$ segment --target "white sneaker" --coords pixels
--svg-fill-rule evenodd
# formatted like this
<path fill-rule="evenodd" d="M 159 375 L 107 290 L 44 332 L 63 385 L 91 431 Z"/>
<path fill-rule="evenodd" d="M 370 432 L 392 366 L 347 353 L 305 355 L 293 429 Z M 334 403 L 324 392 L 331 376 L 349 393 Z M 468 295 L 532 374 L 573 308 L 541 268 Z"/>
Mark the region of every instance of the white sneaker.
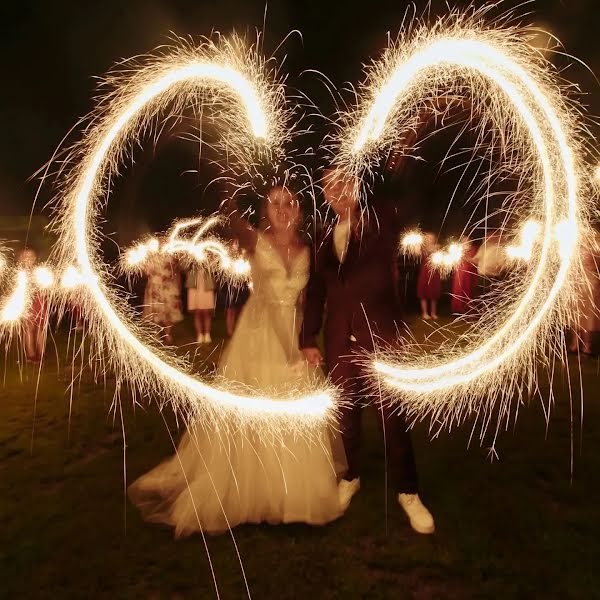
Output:
<path fill-rule="evenodd" d="M 429 510 L 423 504 L 417 494 L 410 494 L 400 493 L 398 496 L 398 502 L 408 516 L 412 528 L 417 532 L 423 534 L 432 534 L 435 530 L 434 520 Z"/>
<path fill-rule="evenodd" d="M 344 511 L 349 507 L 352 497 L 359 491 L 360 487 L 360 479 L 358 477 L 350 481 L 343 479 L 338 483 L 338 491 L 340 507 Z"/>
<path fill-rule="evenodd" d="M 210 333 L 206 333 L 205 335 L 204 333 L 204 342 L 205 344 L 209 344 L 212 343 L 212 339 Z"/>
<path fill-rule="evenodd" d="M 200 333 L 197 336 L 197 340 L 196 340 L 198 344 L 204 344 L 204 334 Z"/>

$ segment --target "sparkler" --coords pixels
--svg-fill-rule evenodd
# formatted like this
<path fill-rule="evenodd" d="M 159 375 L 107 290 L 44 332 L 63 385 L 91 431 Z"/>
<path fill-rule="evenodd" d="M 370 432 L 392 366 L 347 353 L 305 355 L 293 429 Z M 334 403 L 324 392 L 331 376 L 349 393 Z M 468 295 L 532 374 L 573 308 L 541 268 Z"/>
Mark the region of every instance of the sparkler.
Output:
<path fill-rule="evenodd" d="M 527 261 L 531 260 L 532 254 L 536 243 L 539 239 L 542 228 L 538 222 L 529 219 L 522 227 L 520 234 L 519 245 L 511 245 L 506 248 L 506 253 L 509 258 L 513 260 L 518 260 Z"/>
<path fill-rule="evenodd" d="M 155 238 L 151 238 L 150 240 L 144 243 L 141 243 L 129 249 L 125 254 L 125 263 L 127 267 L 131 269 L 139 266 L 143 264 L 151 254 L 158 252 L 160 247 L 159 241 Z"/>
<path fill-rule="evenodd" d="M 50 266 L 40 265 L 31 270 L 21 269 L 11 269 L 9 276 L 14 274 L 14 286 L 12 291 L 6 299 L 0 312 L 0 323 L 8 324 L 9 327 L 17 323 L 26 315 L 28 306 L 32 303 L 33 294 L 43 294 L 49 298 L 54 293 L 57 286 L 57 278 L 55 272 Z M 73 266 L 69 266 L 64 272 L 60 280 L 60 287 L 65 290 L 71 290 L 84 283 L 81 276 Z"/>
<path fill-rule="evenodd" d="M 84 284 L 84 280 L 81 274 L 75 267 L 71 265 L 64 272 L 60 280 L 60 284 L 63 289 L 68 290 L 75 288 Z"/>
<path fill-rule="evenodd" d="M 435 108 L 441 91 L 449 97 L 462 97 L 468 85 L 473 114 L 480 116 L 479 130 L 492 126 L 499 134 L 501 156 L 512 158 L 502 166 L 504 173 L 516 174 L 525 197 L 532 201 L 527 211 L 542 223 L 539 248 L 524 277 L 509 282 L 483 312 L 477 326 L 459 339 L 457 344 L 416 360 L 414 347 L 405 346 L 403 354 L 389 353 L 371 362 L 373 374 L 382 380 L 414 419 L 428 414 L 440 427 L 461 421 L 474 411 L 482 418 L 484 432 L 495 406 L 499 406 L 499 419 L 509 416 L 512 398 L 534 383 L 537 357 L 544 356 L 569 323 L 574 310 L 574 282 L 581 272 L 573 237 L 586 238 L 591 174 L 583 160 L 583 132 L 577 110 L 568 104 L 549 65 L 526 43 L 523 32 L 513 27 L 491 28 L 482 21 L 484 10 L 471 18 L 456 14 L 430 28 L 412 26 L 371 70 L 361 97 L 367 99 L 346 119 L 350 126 L 340 135 L 338 159 L 340 165 L 359 177 L 366 175 L 386 150 L 408 130 L 419 130 L 423 109 L 445 111 Z M 560 226 L 560 238 L 555 235 L 556 226 Z"/>
<path fill-rule="evenodd" d="M 229 278 L 231 283 L 241 280 L 247 279 L 250 273 L 250 263 L 240 255 L 234 254 L 228 245 L 215 236 L 209 237 L 204 237 L 210 229 L 221 223 L 221 219 L 217 217 L 212 217 L 208 219 L 197 218 L 176 223 L 167 235 L 167 241 L 161 245 L 158 239 L 154 238 L 134 246 L 125 252 L 123 269 L 128 272 L 143 270 L 144 266 L 155 256 L 161 254 L 178 255 L 192 262 L 203 264 L 206 268 Z M 183 237 L 181 231 L 197 228 L 192 237 Z"/>
<path fill-rule="evenodd" d="M 17 275 L 15 288 L 5 302 L 0 312 L 0 322 L 3 323 L 13 324 L 17 321 L 26 313 L 29 301 L 28 294 L 28 275 L 26 271 L 20 270 Z"/>
<path fill-rule="evenodd" d="M 208 111 L 222 136 L 220 144 L 223 154 L 236 163 L 232 168 L 251 176 L 255 171 L 257 162 L 278 162 L 283 155 L 283 143 L 291 134 L 283 87 L 254 51 L 244 50 L 238 41 L 222 41 L 218 44 L 208 41 L 198 47 L 179 47 L 165 51 L 162 58 L 150 59 L 146 65 L 113 81 L 116 90 L 107 97 L 102 111 L 88 129 L 85 138 L 71 156 L 75 167 L 68 177 L 55 224 L 61 233 L 56 257 L 59 264 L 75 264 L 82 280 L 79 301 L 89 321 L 91 334 L 121 378 L 146 394 L 152 391 L 163 403 L 170 402 L 185 418 L 209 428 L 221 430 L 254 424 L 256 433 L 267 438 L 285 431 L 309 434 L 315 424 L 320 426 L 334 415 L 335 405 L 330 387 L 315 384 L 312 390 L 291 390 L 272 396 L 252 390 L 235 388 L 234 382 L 213 384 L 194 373 L 190 362 L 172 354 L 156 341 L 155 333 L 136 321 L 115 289 L 110 287 L 107 269 L 98 256 L 98 245 L 95 236 L 95 220 L 106 189 L 104 185 L 118 170 L 125 151 L 158 116 L 180 115 L 190 103 L 197 107 L 197 112 Z M 194 246 L 194 253 L 208 252 L 209 246 Z M 234 269 L 245 271 L 241 263 L 234 261 Z M 211 244 L 210 251 L 219 255 L 219 248 Z M 143 260 L 143 252 L 131 261 Z"/>
<path fill-rule="evenodd" d="M 456 243 L 451 243 L 446 249 L 433 252 L 430 258 L 431 264 L 443 277 L 450 275 L 453 270 L 460 264 L 463 254 L 463 248 L 462 244 Z"/>
<path fill-rule="evenodd" d="M 53 285 L 55 280 L 53 272 L 49 268 L 45 266 L 37 266 L 33 272 L 33 276 L 35 283 L 39 288 L 44 289 L 48 289 Z"/>
<path fill-rule="evenodd" d="M 424 240 L 423 234 L 418 230 L 415 230 L 406 232 L 403 236 L 400 243 L 402 253 L 406 256 L 419 257 L 421 253 Z"/>

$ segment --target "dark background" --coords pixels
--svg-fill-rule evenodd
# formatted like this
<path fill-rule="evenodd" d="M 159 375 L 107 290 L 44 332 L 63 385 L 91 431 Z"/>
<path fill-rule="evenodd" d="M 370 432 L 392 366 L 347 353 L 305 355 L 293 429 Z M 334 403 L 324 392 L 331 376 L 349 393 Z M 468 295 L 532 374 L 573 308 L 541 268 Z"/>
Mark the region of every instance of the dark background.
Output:
<path fill-rule="evenodd" d="M 91 2 L 39 1 L 5 3 L 2 9 L 2 67 L 3 83 L 0 103 L 4 133 L 0 138 L 0 216 L 28 215 L 32 208 L 38 182 L 32 175 L 47 161 L 70 128 L 93 108 L 98 85 L 94 77 L 105 74 L 118 60 L 144 53 L 168 41 L 170 31 L 182 36 L 210 34 L 212 29 L 226 34 L 234 30 L 255 39 L 256 30 L 264 32 L 264 53 L 273 53 L 287 34 L 296 29 L 275 56 L 285 60 L 283 70 L 289 74 L 289 84 L 308 93 L 326 115 L 333 113 L 334 104 L 320 77 L 305 70 L 314 69 L 325 73 L 340 90 L 346 82 L 359 83 L 363 64 L 378 56 L 387 43 L 387 31 L 394 35 L 410 5 L 406 2 L 382 0 L 378 2 L 334 1 L 274 1 L 266 5 L 263 1 L 141 0 Z M 117 243 L 126 243 L 147 230 L 164 229 L 174 218 L 193 214 L 203 206 L 213 205 L 218 191 L 207 187 L 214 174 L 205 168 L 199 170 L 198 145 L 174 139 L 144 149 L 119 186 L 119 198 L 112 197 L 105 232 L 115 235 Z M 596 70 L 600 59 L 600 18 L 595 0 L 540 0 L 519 8 L 523 23 L 534 23 L 558 35 L 568 52 Z M 427 143 L 422 150 L 423 164 L 405 176 L 400 201 L 413 205 L 413 220 L 428 228 L 439 229 L 457 174 L 440 178 L 438 165 L 453 134 Z M 573 64 L 563 75 L 581 87 L 583 102 L 590 105 L 590 114 L 599 114 L 598 85 L 589 71 L 576 61 L 555 54 L 550 58 L 561 67 Z M 449 235 L 461 232 L 467 213 L 459 209 L 450 212 L 444 233 Z M 51 196 L 52 187 L 46 184 L 33 211 L 39 214 Z M 442 2 L 430 3 L 430 19 L 448 11 Z M 518 4 L 504 2 L 496 13 L 500 13 Z M 428 10 L 425 2 L 416 3 L 417 14 Z"/>

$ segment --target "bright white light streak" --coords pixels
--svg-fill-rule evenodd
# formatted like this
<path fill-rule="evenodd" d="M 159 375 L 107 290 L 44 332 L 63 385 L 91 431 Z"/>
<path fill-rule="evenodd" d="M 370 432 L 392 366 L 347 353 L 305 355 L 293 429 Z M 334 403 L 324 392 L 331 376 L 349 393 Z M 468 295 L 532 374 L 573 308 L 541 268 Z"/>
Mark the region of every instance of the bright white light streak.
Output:
<path fill-rule="evenodd" d="M 22 317 L 26 313 L 28 302 L 28 275 L 26 271 L 21 270 L 17 272 L 16 284 L 14 290 L 6 300 L 0 312 L 0 322 L 7 323 L 13 323 Z"/>
<path fill-rule="evenodd" d="M 395 105 L 412 86 L 420 85 L 427 86 L 427 78 L 431 69 L 472 70 L 487 78 L 504 96 L 508 109 L 517 113 L 530 138 L 532 149 L 541 165 L 543 176 L 542 202 L 544 218 L 544 228 L 538 263 L 526 290 L 516 303 L 512 312 L 493 334 L 476 348 L 471 348 L 458 357 L 452 357 L 434 366 L 404 366 L 375 360 L 374 369 L 386 378 L 389 383 L 401 390 L 424 394 L 475 381 L 486 373 L 492 372 L 524 348 L 528 348 L 538 329 L 554 304 L 569 272 L 574 246 L 566 244 L 560 254 L 561 262 L 551 287 L 545 290 L 542 284 L 552 261 L 555 223 L 559 220 L 567 222 L 569 230 L 576 231 L 578 227 L 578 184 L 573 153 L 560 118 L 555 110 L 554 99 L 501 45 L 490 43 L 483 31 L 469 30 L 447 36 L 443 31 L 422 46 L 417 46 L 412 54 L 395 65 L 375 95 L 374 101 L 360 125 L 351 150 L 357 158 L 368 153 L 382 135 Z M 535 312 L 531 313 L 532 304 L 536 306 Z"/>
<path fill-rule="evenodd" d="M 147 83 L 114 111 L 92 133 L 93 142 L 87 147 L 68 207 L 68 231 L 64 236 L 66 246 L 74 245 L 69 253 L 77 257 L 78 267 L 91 301 L 99 312 L 105 331 L 110 333 L 115 353 L 124 363 L 127 348 L 127 372 L 136 379 L 136 360 L 139 381 L 148 381 L 148 368 L 152 371 L 164 393 L 171 394 L 174 404 L 182 406 L 187 415 L 202 414 L 202 405 L 215 415 L 226 408 L 229 417 L 261 419 L 279 416 L 279 420 L 266 423 L 266 429 L 288 425 L 300 431 L 310 423 L 322 423 L 330 419 L 335 406 L 330 388 L 326 387 L 309 394 L 302 390 L 291 391 L 285 399 L 258 394 L 241 395 L 214 386 L 185 372 L 138 336 L 134 325 L 115 309 L 105 282 L 98 276 L 91 239 L 93 205 L 101 190 L 100 182 L 106 170 L 113 166 L 110 162 L 127 135 L 135 135 L 146 114 L 147 107 L 174 86 L 185 90 L 185 84 L 197 87 L 198 81 L 234 92 L 242 108 L 242 113 L 249 123 L 252 134 L 268 146 L 271 142 L 270 126 L 283 129 L 280 115 L 274 107 L 262 105 L 262 98 L 274 98 L 264 81 L 248 79 L 234 68 L 226 64 L 192 61 L 188 64 L 176 63 L 156 79 Z M 181 224 L 169 241 L 174 252 L 179 245 L 178 233 L 185 225 Z"/>
<path fill-rule="evenodd" d="M 35 283 L 39 288 L 44 289 L 48 289 L 53 285 L 55 280 L 53 272 L 47 267 L 43 266 L 39 266 L 34 269 L 33 274 L 33 278 Z"/>
<path fill-rule="evenodd" d="M 407 231 L 402 237 L 401 242 L 401 249 L 403 254 L 416 257 L 420 255 L 424 241 L 424 236 L 419 230 Z"/>
<path fill-rule="evenodd" d="M 532 257 L 535 245 L 539 240 L 542 230 L 541 224 L 533 220 L 527 220 L 520 230 L 519 245 L 511 245 L 506 248 L 506 252 L 509 258 L 516 260 L 529 261 Z"/>

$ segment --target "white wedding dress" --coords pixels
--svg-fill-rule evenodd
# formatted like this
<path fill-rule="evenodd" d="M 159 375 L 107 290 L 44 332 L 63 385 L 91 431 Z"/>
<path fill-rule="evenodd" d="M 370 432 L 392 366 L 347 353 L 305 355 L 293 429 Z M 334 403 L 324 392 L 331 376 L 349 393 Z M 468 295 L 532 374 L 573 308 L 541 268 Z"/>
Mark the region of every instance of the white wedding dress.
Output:
<path fill-rule="evenodd" d="M 208 432 L 198 427 L 185 433 L 174 456 L 137 480 L 129 488 L 129 497 L 140 509 L 146 520 L 165 523 L 175 527 L 176 538 L 201 530 L 211 533 L 220 533 L 240 523 L 279 523 L 302 522 L 319 526 L 341 516 L 337 487 L 337 477 L 346 466 L 340 437 L 324 427 L 311 441 L 289 435 L 279 442 L 262 442 L 248 430 L 226 435 Z M 234 333 L 220 361 L 219 373 L 231 380 L 270 394 L 304 385 L 314 387 L 316 377 L 324 378 L 322 372 L 309 368 L 298 348 L 298 335 L 301 322 L 300 297 L 309 277 L 309 248 L 303 249 L 293 262 L 288 271 L 280 255 L 264 234 L 259 232 L 255 252 L 250 258 L 253 290 L 240 316 Z"/>

